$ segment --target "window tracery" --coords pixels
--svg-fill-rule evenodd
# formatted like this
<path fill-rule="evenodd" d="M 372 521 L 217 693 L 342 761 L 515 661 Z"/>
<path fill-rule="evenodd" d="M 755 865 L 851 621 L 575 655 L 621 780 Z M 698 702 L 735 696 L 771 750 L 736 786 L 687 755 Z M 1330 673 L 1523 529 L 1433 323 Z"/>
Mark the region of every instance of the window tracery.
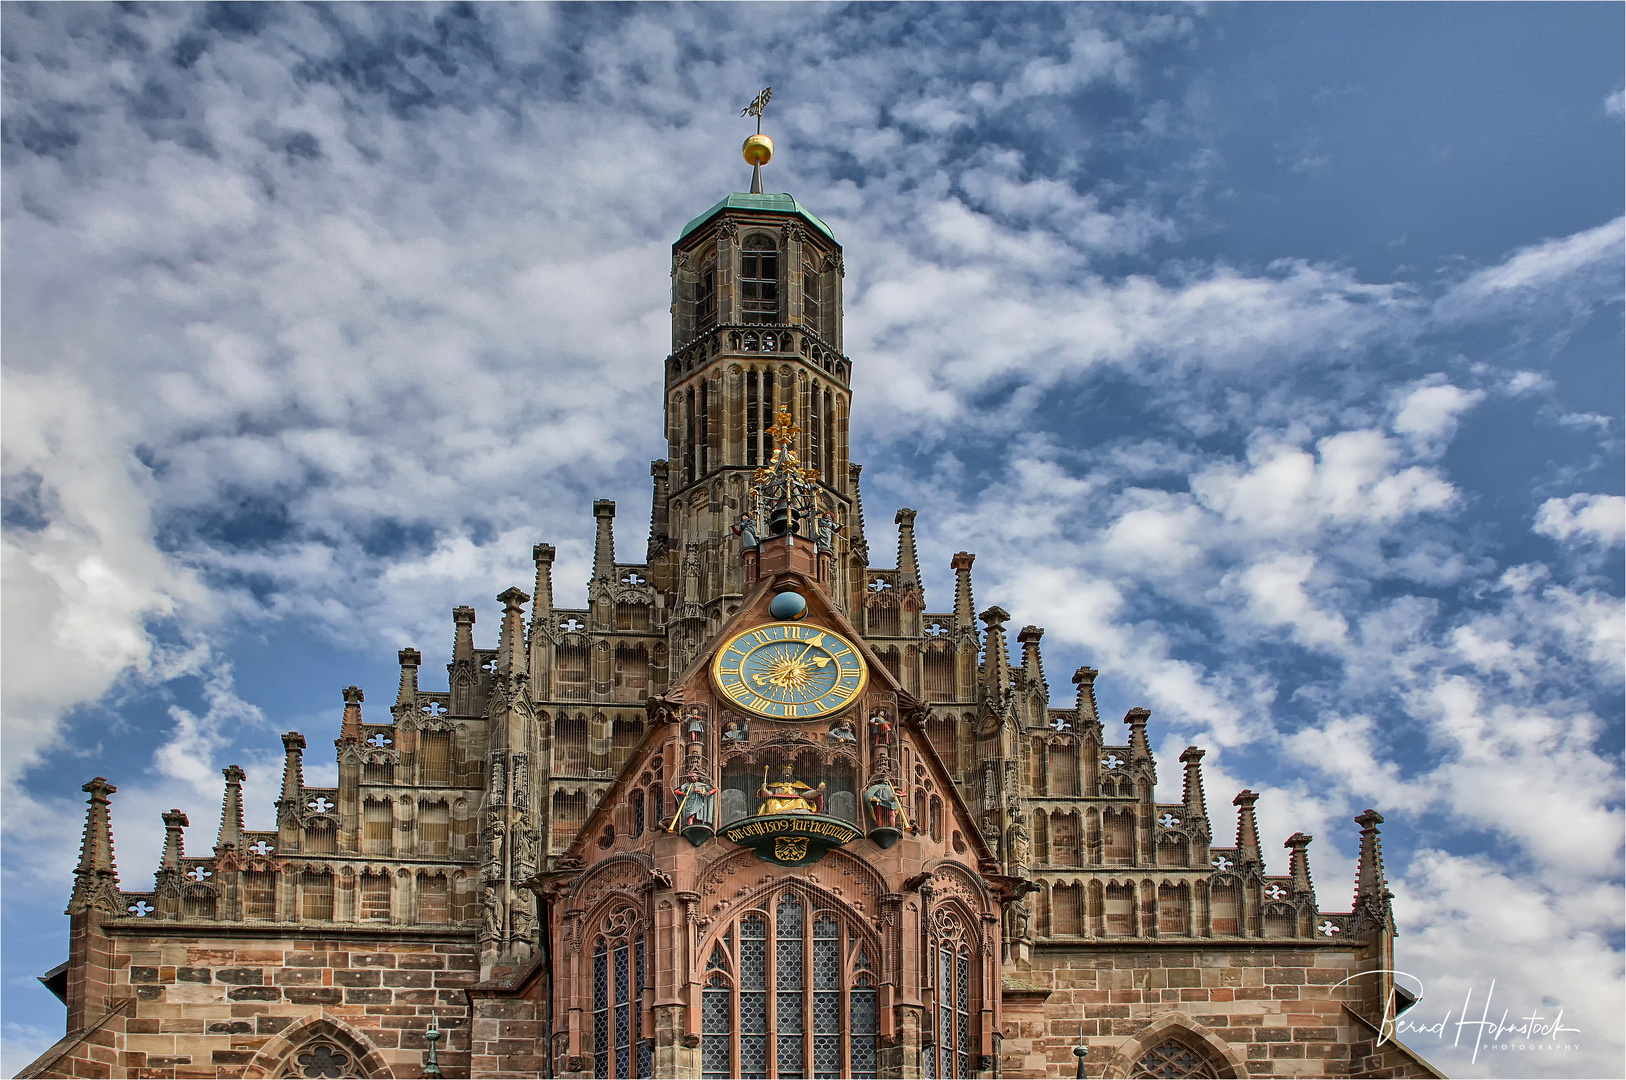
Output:
<path fill-rule="evenodd" d="M 1179 1039 L 1167 1039 L 1147 1051 L 1134 1065 L 1131 1076 L 1137 1078 L 1159 1078 L 1163 1080 L 1185 1080 L 1189 1078 L 1221 1076 L 1221 1067 L 1207 1052 Z"/>
<path fill-rule="evenodd" d="M 331 1078 L 350 1077 L 360 1075 L 355 1071 L 353 1058 L 348 1052 L 329 1042 L 322 1041 L 308 1044 L 292 1057 L 289 1069 L 285 1075 L 292 1077 L 310 1077 Z"/>
<path fill-rule="evenodd" d="M 771 917 L 766 909 L 749 910 L 725 928 L 711 950 L 702 997 L 702 1075 L 709 1080 L 733 1077 L 789 1080 L 802 1078 L 875 1077 L 877 1064 L 876 1006 L 877 980 L 870 952 L 852 923 L 842 915 L 788 890 L 774 898 Z"/>
<path fill-rule="evenodd" d="M 933 1043 L 923 1052 L 922 1070 L 923 1076 L 940 1077 L 945 1079 L 971 1077 L 973 1068 L 972 1043 L 973 990 L 972 967 L 975 950 L 965 921 L 957 911 L 944 907 L 933 915 L 930 949 L 934 957 L 931 967 L 936 1003 Z"/>
<path fill-rule="evenodd" d="M 592 950 L 593 1057 L 595 1078 L 646 1078 L 652 1076 L 653 1047 L 644 1030 L 644 988 L 646 981 L 646 946 L 642 923 L 633 907 L 621 907 L 610 914 L 599 927 Z"/>

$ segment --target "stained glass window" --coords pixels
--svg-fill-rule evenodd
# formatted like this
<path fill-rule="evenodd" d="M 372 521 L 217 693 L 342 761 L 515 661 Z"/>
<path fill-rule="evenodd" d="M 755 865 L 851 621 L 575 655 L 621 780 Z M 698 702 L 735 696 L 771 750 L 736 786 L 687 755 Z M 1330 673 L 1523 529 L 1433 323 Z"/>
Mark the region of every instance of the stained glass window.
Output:
<path fill-rule="evenodd" d="M 935 960 L 930 969 L 936 1001 L 934 1039 L 922 1058 L 923 1074 L 954 1080 L 971 1076 L 974 1064 L 972 1014 L 972 960 L 973 950 L 966 931 L 959 918 L 944 909 L 934 918 Z"/>
<path fill-rule="evenodd" d="M 595 1078 L 609 1078 L 609 1012 L 608 951 L 606 945 L 601 939 L 594 951 L 594 1020 L 595 1042 Z"/>
<path fill-rule="evenodd" d="M 731 993 L 726 981 L 721 975 L 712 978 L 702 993 L 702 1070 L 704 1080 L 724 1080 L 733 1075 L 732 1060 L 730 1011 Z"/>
<path fill-rule="evenodd" d="M 638 921 L 628 908 L 611 915 L 593 949 L 593 1056 L 595 1077 L 640 1078 L 653 1076 L 652 1048 L 643 1035 L 643 990 L 646 974 L 645 937 L 634 932 Z"/>
<path fill-rule="evenodd" d="M 740 1076 L 747 1079 L 767 1076 L 767 965 L 766 922 L 751 916 L 740 923 Z"/>
<path fill-rule="evenodd" d="M 875 1077 L 877 1066 L 877 991 L 868 953 L 848 924 L 835 911 L 811 910 L 804 896 L 786 891 L 773 897 L 771 938 L 767 914 L 751 911 L 726 928 L 712 946 L 707 964 L 708 980 L 702 992 L 702 1074 L 709 1080 L 729 1076 L 783 1080 Z M 729 970 L 738 971 L 738 984 L 730 986 Z"/>

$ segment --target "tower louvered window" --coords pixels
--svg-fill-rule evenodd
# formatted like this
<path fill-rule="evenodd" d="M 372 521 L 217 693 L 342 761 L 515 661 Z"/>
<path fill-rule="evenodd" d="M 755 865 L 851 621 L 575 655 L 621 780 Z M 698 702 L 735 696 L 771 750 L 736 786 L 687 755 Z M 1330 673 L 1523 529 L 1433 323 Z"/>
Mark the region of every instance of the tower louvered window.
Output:
<path fill-rule="evenodd" d="M 713 945 L 702 1000 L 702 1071 L 705 1078 L 802 1078 L 873 1077 L 876 1073 L 876 980 L 871 952 L 840 913 L 810 908 L 801 896 L 787 892 L 776 897 L 771 918 L 766 911 L 752 911 L 727 927 Z"/>
<path fill-rule="evenodd" d="M 601 926 L 592 952 L 593 1048 L 594 1076 L 598 1078 L 645 1078 L 653 1076 L 652 1030 L 647 1030 L 644 1013 L 644 988 L 646 980 L 646 948 L 640 922 L 632 908 L 622 908 L 608 917 Z"/>
<path fill-rule="evenodd" d="M 750 323 L 769 323 L 779 321 L 779 258 L 775 241 L 770 237 L 759 234 L 746 238 L 741 258 L 740 287 L 743 321 Z"/>

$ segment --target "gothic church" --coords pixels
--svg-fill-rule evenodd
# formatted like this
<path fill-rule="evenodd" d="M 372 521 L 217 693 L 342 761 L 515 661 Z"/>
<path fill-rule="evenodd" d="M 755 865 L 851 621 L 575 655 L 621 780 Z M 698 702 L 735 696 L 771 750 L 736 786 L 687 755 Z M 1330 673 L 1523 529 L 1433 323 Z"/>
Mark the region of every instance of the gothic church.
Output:
<path fill-rule="evenodd" d="M 475 609 L 455 608 L 446 688 L 425 687 L 421 652 L 404 648 L 391 704 L 347 687 L 337 728 L 338 787 L 309 787 L 301 774 L 306 736 L 289 732 L 274 831 L 244 828 L 240 768 L 224 769 L 223 817 L 213 844 L 187 846 L 185 810 L 164 813 L 165 845 L 152 892 L 121 889 L 112 842 L 113 783 L 94 778 L 70 904 L 70 956 L 43 980 L 67 1003 L 67 1033 L 24 1077 L 1439 1077 L 1384 1027 L 1411 999 L 1390 980 L 1394 931 L 1375 811 L 1361 814 L 1354 896 L 1324 907 L 1311 876 L 1309 835 L 1286 836 L 1287 874 L 1266 874 L 1250 790 L 1234 795 L 1235 820 L 1211 812 L 1197 746 L 1181 753 L 1182 799 L 1160 804 L 1144 708 L 1113 722 L 1097 714 L 1094 668 L 1073 672 L 1074 703 L 1053 708 L 1036 625 L 1009 632 L 1007 611 L 974 603 L 971 552 L 955 555 L 953 601 L 930 611 L 917 564 L 914 510 L 897 510 L 893 565 L 876 566 L 849 444 L 853 362 L 842 350 L 843 250 L 828 226 L 788 194 L 762 194 L 759 181 L 688 222 L 673 245 L 672 353 L 664 360 L 668 457 L 655 463 L 648 546 L 638 562 L 617 555 L 614 502 L 595 502 L 596 550 L 584 607 L 556 607 L 552 547 L 536 545 L 534 586 L 498 595 L 496 649 L 475 647 Z M 772 145 L 760 134 L 745 147 L 759 177 Z"/>

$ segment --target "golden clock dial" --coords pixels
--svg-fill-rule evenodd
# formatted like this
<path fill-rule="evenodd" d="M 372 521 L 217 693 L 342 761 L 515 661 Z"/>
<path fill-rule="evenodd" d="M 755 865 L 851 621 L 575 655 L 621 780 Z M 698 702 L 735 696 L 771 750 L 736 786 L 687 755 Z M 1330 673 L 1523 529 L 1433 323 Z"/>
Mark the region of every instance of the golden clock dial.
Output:
<path fill-rule="evenodd" d="M 720 693 L 737 707 L 766 718 L 793 720 L 810 720 L 828 716 L 852 704 L 867 685 L 868 668 L 854 644 L 841 635 L 821 627 L 793 622 L 768 623 L 735 635 L 719 650 L 713 664 L 713 678 Z"/>

